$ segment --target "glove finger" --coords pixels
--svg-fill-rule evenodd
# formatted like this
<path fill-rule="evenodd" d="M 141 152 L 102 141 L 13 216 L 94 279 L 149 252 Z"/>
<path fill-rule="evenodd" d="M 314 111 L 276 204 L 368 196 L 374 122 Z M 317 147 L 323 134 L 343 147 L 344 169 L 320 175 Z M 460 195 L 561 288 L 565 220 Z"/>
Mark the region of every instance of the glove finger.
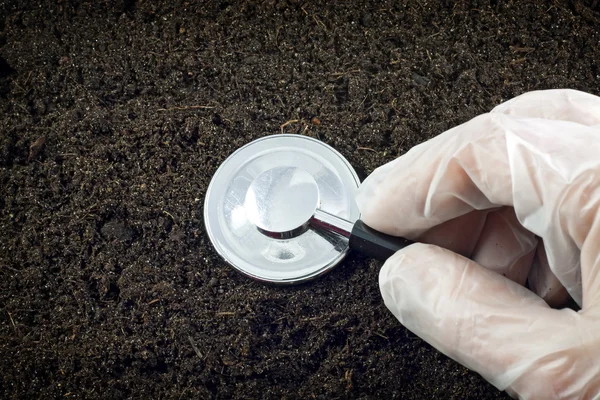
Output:
<path fill-rule="evenodd" d="M 400 251 L 385 262 L 380 274 L 379 283 L 385 304 L 402 324 L 443 353 L 480 374 L 499 389 L 541 398 L 555 398 L 556 394 L 564 394 L 575 388 L 581 388 L 592 377 L 600 373 L 600 366 L 597 362 L 598 350 L 593 330 L 584 317 L 569 309 L 553 310 L 538 296 L 521 286 L 467 259 L 449 251 L 432 245 L 415 244 Z"/>
<path fill-rule="evenodd" d="M 533 118 L 539 118 L 551 120 L 558 120 L 574 122 L 578 124 L 600 128 L 600 98 L 591 94 L 575 90 L 565 89 L 553 89 L 547 90 L 534 91 L 523 94 L 505 102 L 494 108 L 491 112 L 515 116 Z"/>
<path fill-rule="evenodd" d="M 510 193 L 511 181 L 503 143 L 495 143 L 494 135 L 503 141 L 502 127 L 494 121 L 497 117 L 488 114 L 476 118 L 461 126 L 453 129 L 413 148 L 403 156 L 375 170 L 362 184 L 356 196 L 356 200 L 361 212 L 361 217 L 367 225 L 389 234 L 414 239 L 418 238 L 431 228 L 476 210 L 485 210 L 498 207 L 505 204 L 492 201 L 478 188 L 478 178 L 470 175 L 482 175 L 492 166 L 499 176 L 495 176 L 494 182 L 498 187 L 493 188 L 495 192 Z M 493 143 L 486 143 L 486 147 L 467 144 L 478 136 L 481 132 L 492 132 L 488 135 Z"/>
<path fill-rule="evenodd" d="M 537 245 L 537 240 L 534 234 L 524 228 L 518 220 L 513 208 L 505 207 L 497 211 L 490 212 L 487 216 L 486 222 L 471 258 L 474 262 L 507 278 L 519 284 L 524 285 L 528 277 Z"/>

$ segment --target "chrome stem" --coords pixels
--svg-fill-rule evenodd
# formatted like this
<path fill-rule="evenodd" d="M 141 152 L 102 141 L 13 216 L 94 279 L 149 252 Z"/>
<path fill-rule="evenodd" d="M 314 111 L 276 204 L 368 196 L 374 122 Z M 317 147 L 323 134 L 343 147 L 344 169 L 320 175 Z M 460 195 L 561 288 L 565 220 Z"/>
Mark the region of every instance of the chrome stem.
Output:
<path fill-rule="evenodd" d="M 310 221 L 310 225 L 314 228 L 329 232 L 332 232 L 347 238 L 350 238 L 353 227 L 354 224 L 344 219 L 324 211 L 320 209 L 316 209 L 315 213 Z"/>

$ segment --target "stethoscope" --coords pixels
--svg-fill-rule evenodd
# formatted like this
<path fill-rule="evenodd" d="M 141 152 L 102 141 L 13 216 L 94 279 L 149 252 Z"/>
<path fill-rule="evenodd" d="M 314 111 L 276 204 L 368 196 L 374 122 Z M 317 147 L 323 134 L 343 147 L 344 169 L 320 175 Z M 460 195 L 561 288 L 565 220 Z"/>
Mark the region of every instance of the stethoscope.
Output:
<path fill-rule="evenodd" d="M 354 197 L 360 181 L 352 166 L 339 152 L 319 140 L 305 136 L 280 134 L 260 138 L 242 147 L 229 156 L 216 171 L 209 185 L 204 202 L 204 220 L 207 233 L 216 251 L 226 262 L 245 275 L 264 282 L 290 284 L 308 281 L 327 272 L 340 263 L 351 249 L 384 261 L 398 250 L 410 244 L 408 240 L 384 234 L 373 229 L 362 222 Z"/>

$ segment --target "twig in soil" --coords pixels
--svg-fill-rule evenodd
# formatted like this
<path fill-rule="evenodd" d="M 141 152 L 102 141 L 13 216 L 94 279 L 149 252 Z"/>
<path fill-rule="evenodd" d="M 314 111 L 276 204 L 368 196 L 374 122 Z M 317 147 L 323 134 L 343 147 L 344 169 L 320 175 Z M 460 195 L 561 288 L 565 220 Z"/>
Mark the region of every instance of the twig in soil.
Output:
<path fill-rule="evenodd" d="M 15 104 L 15 105 L 23 110 L 24 112 L 29 113 L 29 111 L 22 105 L 18 103 Z"/>
<path fill-rule="evenodd" d="M 213 106 L 196 105 L 194 105 L 196 106 L 177 106 L 166 108 L 157 109 L 157 111 L 163 111 L 180 110 L 199 109 L 213 109 L 217 107 Z"/>
<path fill-rule="evenodd" d="M 349 393 L 353 386 L 352 381 L 352 377 L 353 371 L 351 368 L 350 370 L 346 370 L 345 373 L 344 378 L 347 383 L 346 388 L 346 392 Z"/>
<path fill-rule="evenodd" d="M 359 69 L 353 69 L 355 70 L 350 70 L 343 72 L 335 72 L 330 75 L 332 75 L 338 77 L 340 77 L 354 73 L 358 73 L 362 71 Z"/>
<path fill-rule="evenodd" d="M 280 26 L 276 28 L 275 39 L 275 44 L 277 47 L 279 43 L 278 40 L 279 32 L 283 27 L 284 26 Z"/>
<path fill-rule="evenodd" d="M 201 359 L 205 358 L 204 357 L 195 344 L 191 336 L 188 336 L 188 340 L 190 343 L 193 349 L 197 356 Z"/>
<path fill-rule="evenodd" d="M 11 267 L 7 265 L 3 265 L 0 267 L 8 269 L 14 272 L 21 272 L 18 269 Z"/>
<path fill-rule="evenodd" d="M 536 50 L 534 49 L 536 48 L 530 47 L 511 46 L 510 45 L 510 50 L 514 53 L 527 53 L 527 54 L 532 52 Z"/>
<path fill-rule="evenodd" d="M 161 300 L 159 299 L 161 298 L 157 298 L 153 300 L 151 300 L 151 301 L 147 303 L 147 305 L 151 305 Z"/>
<path fill-rule="evenodd" d="M 367 98 L 367 95 L 366 95 L 356 109 L 357 111 L 361 108 L 359 107 L 362 107 L 365 102 Z"/>
<path fill-rule="evenodd" d="M 325 30 L 327 30 L 327 28 L 325 24 L 315 15 L 310 15 L 308 11 L 307 11 L 304 6 L 305 5 L 301 6 L 301 10 L 305 13 L 306 16 L 311 16 L 317 25 L 319 25 Z"/>
<path fill-rule="evenodd" d="M 310 318 L 306 318 L 300 319 L 301 322 L 305 322 L 314 321 L 321 319 L 321 317 L 308 317 Z"/>
<path fill-rule="evenodd" d="M 164 213 L 170 217 L 173 221 L 173 223 L 176 223 L 176 221 L 172 214 L 171 214 L 168 212 L 164 210 L 163 209 L 163 213 Z"/>
<path fill-rule="evenodd" d="M 368 147 L 363 147 L 359 146 L 358 148 L 357 146 L 357 150 L 363 150 L 368 151 L 375 152 L 377 151 L 373 149 Z"/>
<path fill-rule="evenodd" d="M 82 220 L 86 218 L 91 215 L 96 215 L 91 212 L 94 211 L 99 202 L 97 202 L 92 205 L 92 206 L 88 208 L 86 214 L 79 218 L 75 221 L 77 223 Z"/>
<path fill-rule="evenodd" d="M 19 89 L 20 89 L 20 92 L 14 92 L 17 93 L 26 93 L 26 92 L 17 82 L 13 82 L 14 85 Z"/>
<path fill-rule="evenodd" d="M 282 99 L 281 100 L 281 96 L 277 95 L 276 97 L 279 101 L 284 108 L 285 106 L 285 105 Z"/>
<path fill-rule="evenodd" d="M 280 126 L 281 132 L 283 135 L 284 131 L 284 128 L 289 125 L 295 123 L 299 122 L 299 120 L 297 119 L 292 119 L 294 120 L 289 120 L 281 125 Z"/>
<path fill-rule="evenodd" d="M 7 315 L 8 314 L 14 329 L 16 330 L 14 331 L 18 333 L 18 330 L 16 326 L 12 317 L 11 313 L 7 311 Z"/>
<path fill-rule="evenodd" d="M 327 28 L 325 24 L 315 15 L 312 16 L 312 17 L 315 22 L 319 25 L 321 25 L 324 30 L 327 30 Z"/>
<path fill-rule="evenodd" d="M 386 336 L 378 332 L 373 332 L 374 334 L 387 340 L 389 340 L 389 337 Z"/>
<path fill-rule="evenodd" d="M 342 350 L 342 353 L 346 353 L 349 354 L 350 352 L 350 345 L 348 337 L 346 340 L 346 344 Z"/>
<path fill-rule="evenodd" d="M 235 312 L 219 312 L 214 315 L 218 316 L 234 316 L 235 314 Z"/>
<path fill-rule="evenodd" d="M 24 85 L 27 85 L 29 81 L 29 80 L 31 77 L 33 71 L 30 71 L 24 83 Z"/>

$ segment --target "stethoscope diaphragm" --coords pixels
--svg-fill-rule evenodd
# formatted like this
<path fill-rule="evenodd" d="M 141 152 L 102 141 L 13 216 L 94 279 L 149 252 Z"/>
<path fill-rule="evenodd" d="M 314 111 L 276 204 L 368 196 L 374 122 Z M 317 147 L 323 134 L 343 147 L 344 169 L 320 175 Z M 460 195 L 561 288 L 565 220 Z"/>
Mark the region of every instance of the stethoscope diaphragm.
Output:
<path fill-rule="evenodd" d="M 237 150 L 226 159 L 214 174 L 207 191 L 204 206 L 204 220 L 208 235 L 215 249 L 224 260 L 243 274 L 262 281 L 276 283 L 298 283 L 309 280 L 328 271 L 341 262 L 349 250 L 348 237 L 328 233 L 308 226 L 307 219 L 315 207 L 329 214 L 351 222 L 358 221 L 359 211 L 354 200 L 355 192 L 360 183 L 358 176 L 348 161 L 337 151 L 323 142 L 305 136 L 279 134 L 258 139 Z"/>

